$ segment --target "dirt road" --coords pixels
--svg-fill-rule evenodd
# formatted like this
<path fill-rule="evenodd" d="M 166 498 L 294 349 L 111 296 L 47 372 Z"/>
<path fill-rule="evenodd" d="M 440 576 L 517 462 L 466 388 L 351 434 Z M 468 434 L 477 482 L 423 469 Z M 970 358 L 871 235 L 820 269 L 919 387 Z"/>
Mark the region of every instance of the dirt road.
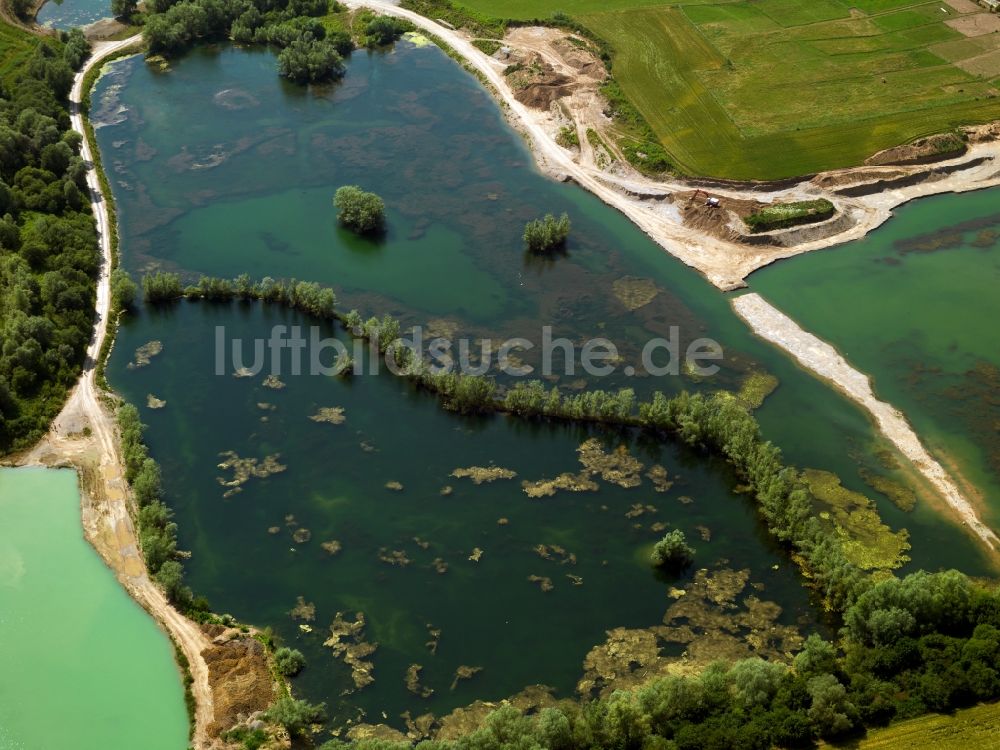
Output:
<path fill-rule="evenodd" d="M 81 477 L 82 514 L 85 536 L 114 571 L 127 590 L 165 629 L 187 658 L 193 680 L 192 689 L 196 702 L 194 745 L 198 749 L 208 745 L 206 729 L 213 719 L 213 704 L 207 667 L 201 652 L 212 644 L 196 624 L 179 614 L 167 601 L 163 593 L 148 577 L 129 510 L 131 501 L 118 448 L 119 443 L 113 416 L 102 401 L 102 394 L 96 382 L 95 364 L 107 333 L 110 309 L 111 229 L 107 207 L 93 162 L 93 155 L 85 134 L 80 106 L 84 75 L 93 67 L 112 54 L 141 43 L 141 35 L 123 40 L 96 44 L 91 57 L 77 74 L 70 95 L 72 128 L 85 136 L 81 155 L 90 165 L 87 180 L 99 237 L 102 258 L 97 288 L 95 327 L 81 377 L 46 437 L 18 462 L 22 465 L 70 465 L 77 468 Z"/>

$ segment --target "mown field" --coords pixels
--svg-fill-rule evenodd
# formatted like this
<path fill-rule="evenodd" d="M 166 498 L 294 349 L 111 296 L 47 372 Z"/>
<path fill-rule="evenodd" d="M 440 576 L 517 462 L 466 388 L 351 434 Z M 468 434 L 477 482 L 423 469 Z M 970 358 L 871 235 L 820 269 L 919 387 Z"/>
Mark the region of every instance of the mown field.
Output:
<path fill-rule="evenodd" d="M 651 5 L 639 0 L 585 0 L 569 4 L 555 0 L 461 0 L 461 4 L 485 13 L 514 18 L 544 17 L 566 9 L 614 47 L 614 74 L 626 94 L 641 111 L 682 172 L 723 177 L 773 179 L 860 163 L 875 151 L 964 124 L 1000 118 L 1000 17 L 983 13 L 960 1 L 871 0 L 679 0 L 669 5 Z"/>
<path fill-rule="evenodd" d="M 1000 704 L 986 704 L 956 712 L 952 715 L 933 714 L 895 724 L 885 729 L 871 731 L 865 739 L 852 746 L 864 750 L 991 750 L 1000 747 Z"/>

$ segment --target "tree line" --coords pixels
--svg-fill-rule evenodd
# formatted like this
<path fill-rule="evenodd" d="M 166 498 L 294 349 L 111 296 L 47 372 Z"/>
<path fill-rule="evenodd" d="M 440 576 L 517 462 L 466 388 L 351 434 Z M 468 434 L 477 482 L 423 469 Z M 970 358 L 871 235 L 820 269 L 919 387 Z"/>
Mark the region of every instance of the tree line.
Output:
<path fill-rule="evenodd" d="M 335 0 L 149 0 L 145 5 L 143 36 L 151 54 L 167 54 L 184 50 L 198 43 L 229 39 L 241 44 L 263 44 L 279 48 L 277 67 L 280 75 L 300 83 L 316 82 L 339 79 L 345 74 L 344 58 L 354 49 L 354 41 L 348 32 L 341 30 L 328 31 L 321 18 L 331 13 L 341 13 L 346 9 Z M 413 26 L 405 21 L 360 10 L 360 21 L 352 25 L 358 29 L 359 41 L 364 46 L 378 46 L 392 43 Z M 132 18 L 136 13 L 134 0 L 115 0 L 120 4 L 115 13 Z"/>
<path fill-rule="evenodd" d="M 0 87 L 0 453 L 26 446 L 42 435 L 80 371 L 92 326 L 99 253 L 86 180 L 86 167 L 80 155 L 82 136 L 70 129 L 67 99 L 75 72 L 89 53 L 89 44 L 77 29 L 58 38 L 37 39 L 31 57 L 5 77 Z"/>

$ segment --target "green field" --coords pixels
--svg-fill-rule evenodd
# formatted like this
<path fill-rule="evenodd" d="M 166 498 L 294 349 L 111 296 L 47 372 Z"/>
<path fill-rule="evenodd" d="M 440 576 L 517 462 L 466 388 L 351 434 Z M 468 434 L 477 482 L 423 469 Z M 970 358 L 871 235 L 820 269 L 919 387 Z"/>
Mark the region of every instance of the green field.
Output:
<path fill-rule="evenodd" d="M 773 179 L 857 164 L 879 150 L 961 125 L 1000 118 L 1000 32 L 968 37 L 948 24 L 963 16 L 942 1 L 874 0 L 680 0 L 669 5 L 654 5 L 638 0 L 559 2 L 555 0 L 461 0 L 463 5 L 492 15 L 516 18 L 545 17 L 556 11 L 568 11 L 614 47 L 614 76 L 664 144 L 680 172 L 721 177 Z"/>
<path fill-rule="evenodd" d="M 0 22 L 0 83 L 6 85 L 13 73 L 19 70 L 37 44 L 37 40 L 29 33 L 22 29 L 14 27 L 5 22 Z"/>

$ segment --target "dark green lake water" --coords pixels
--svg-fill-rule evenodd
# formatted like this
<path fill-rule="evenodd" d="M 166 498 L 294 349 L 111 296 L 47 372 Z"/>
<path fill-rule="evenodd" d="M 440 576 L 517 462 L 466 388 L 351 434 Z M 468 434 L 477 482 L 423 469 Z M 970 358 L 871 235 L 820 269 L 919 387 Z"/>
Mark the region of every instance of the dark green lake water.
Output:
<path fill-rule="evenodd" d="M 667 445 L 632 445 L 631 450 L 647 467 L 659 461 L 678 480 L 669 493 L 656 494 L 649 482 L 630 490 L 603 483 L 599 491 L 530 500 L 518 483 L 579 469 L 575 451 L 586 436 L 576 430 L 457 418 L 392 376 L 358 377 L 351 383 L 320 377 L 283 377 L 288 387 L 274 392 L 252 378 L 214 377 L 214 327 L 225 326 L 230 337 L 266 336 L 274 322 L 309 324 L 295 314 L 255 307 L 184 304 L 170 311 L 144 311 L 121 327 L 108 375 L 125 396 L 141 406 L 150 394 L 167 402 L 162 410 L 143 410 L 153 455 L 163 464 L 170 505 L 176 509 L 183 547 L 193 550 L 188 581 L 215 606 L 259 625 L 272 625 L 311 660 L 298 684 L 309 698 L 328 701 L 342 718 L 351 710 L 338 700 L 349 673 L 320 645 L 337 610 L 366 612 L 369 638 L 381 644 L 374 658 L 376 683 L 352 698 L 377 721 L 379 712 L 441 712 L 478 698 L 497 699 L 538 681 L 570 694 L 585 654 L 613 626 L 645 627 L 660 622 L 673 581 L 659 580 L 644 561 L 656 521 L 683 528 L 698 549 L 697 566 L 748 567 L 789 623 L 812 615 L 792 565 L 764 537 L 726 470 Z M 637 391 L 736 388 L 748 371 L 764 368 L 783 383 L 758 414 L 768 436 L 784 447 L 790 462 L 838 472 L 849 487 L 866 490 L 856 471 L 880 443 L 860 411 L 751 335 L 719 293 L 648 240 L 624 218 L 576 187 L 552 183 L 533 170 L 530 154 L 477 82 L 436 49 L 402 43 L 392 53 L 355 53 L 341 85 L 303 90 L 277 78 L 272 54 L 223 48 L 195 51 L 161 74 L 135 58 L 117 63 L 96 87 L 94 120 L 119 207 L 124 265 L 136 274 L 155 267 L 197 274 L 296 277 L 333 284 L 345 307 L 396 315 L 409 324 L 441 321 L 472 337 L 538 336 L 542 324 L 573 340 L 606 335 L 633 364 L 646 340 L 679 325 L 683 342 L 711 335 L 727 353 L 719 375 L 701 381 L 686 377 L 599 379 L 601 387 L 634 386 Z M 985 572 L 985 564 L 961 531 L 922 506 L 907 516 L 873 493 L 890 525 L 910 528 L 915 564 Z M 381 194 L 389 207 L 389 233 L 382 241 L 360 240 L 337 227 L 331 201 L 335 187 L 354 182 Z M 543 264 L 524 255 L 520 236 L 525 221 L 545 212 L 569 212 L 575 228 L 566 255 Z M 219 452 L 259 458 L 278 452 L 288 471 L 248 482 L 240 494 L 223 499 Z M 613 293 L 614 281 L 637 277 L 654 281 L 659 293 L 649 304 L 631 312 Z M 518 479 L 477 486 L 448 476 L 454 468 L 492 463 L 518 472 Z M 287 614 L 300 595 L 316 605 L 315 633 L 304 634 Z M 427 701 L 407 693 L 402 676 L 412 662 L 424 665 L 422 681 L 437 690 Z M 537 557 L 532 547 L 555 543 L 578 555 L 573 569 Z M 165 347 L 147 368 L 127 369 L 135 348 L 155 338 Z M 313 423 L 307 418 L 322 407 L 344 407 L 345 424 Z M 474 679 L 449 691 L 453 671 L 461 664 L 485 667 Z M 378 560 L 379 549 L 405 550 L 412 564 L 396 568 Z M 284 519 L 289 515 L 312 532 L 310 542 L 296 544 Z M 425 649 L 428 622 L 444 631 L 436 657 Z M 624 513 L 636 502 L 656 504 L 658 513 L 629 520 Z M 550 576 L 556 588 L 543 594 L 527 576 Z M 318 545 L 336 538 L 344 550 L 332 559 Z M 436 556 L 450 564 L 444 576 L 431 569 Z M 485 551 L 478 565 L 467 560 L 475 546 Z M 711 541 L 701 541 L 698 525 L 711 529 Z M 583 577 L 583 586 L 572 586 L 566 572 Z M 386 490 L 386 481 L 402 482 L 402 492 Z"/>

